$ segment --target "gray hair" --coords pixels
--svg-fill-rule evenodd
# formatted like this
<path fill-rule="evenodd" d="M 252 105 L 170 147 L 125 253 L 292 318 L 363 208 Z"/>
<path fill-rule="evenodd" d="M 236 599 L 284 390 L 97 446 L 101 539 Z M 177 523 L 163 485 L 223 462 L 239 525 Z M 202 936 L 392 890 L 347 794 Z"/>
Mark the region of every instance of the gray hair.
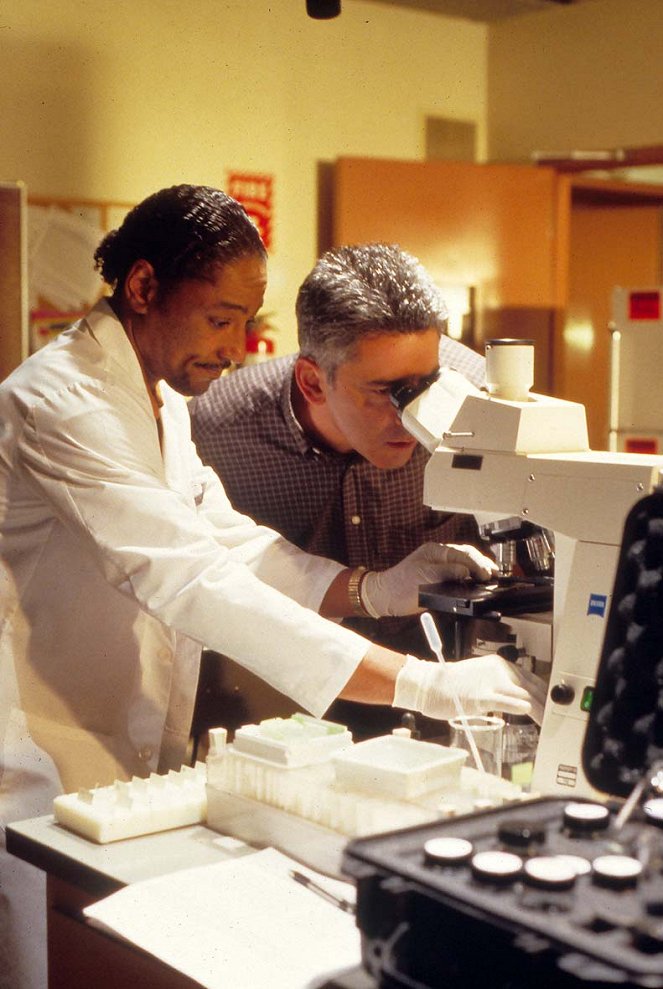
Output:
<path fill-rule="evenodd" d="M 410 333 L 436 329 L 441 332 L 445 331 L 448 311 L 433 281 L 418 260 L 395 245 L 375 243 L 334 248 L 323 254 L 300 287 L 296 304 L 299 348 L 302 355 L 311 358 L 333 378 L 337 368 L 352 356 L 353 351 L 363 337 L 380 333 Z"/>

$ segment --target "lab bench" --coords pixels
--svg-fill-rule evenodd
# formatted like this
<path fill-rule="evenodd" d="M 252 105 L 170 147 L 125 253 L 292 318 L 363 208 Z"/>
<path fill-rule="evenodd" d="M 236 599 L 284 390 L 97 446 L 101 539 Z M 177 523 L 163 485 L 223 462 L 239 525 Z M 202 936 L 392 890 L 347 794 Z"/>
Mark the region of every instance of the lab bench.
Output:
<path fill-rule="evenodd" d="M 193 867 L 217 864 L 238 855 L 219 846 L 219 834 L 202 825 L 194 825 L 108 844 L 98 845 L 63 828 L 49 815 L 7 825 L 7 848 L 11 853 L 44 871 L 47 878 L 47 900 L 49 989 L 114 989 L 118 986 L 144 984 L 153 989 L 201 989 L 201 985 L 146 952 L 89 924 L 81 913 L 85 907 L 132 883 Z M 359 967 L 328 979 L 323 971 L 316 989 L 376 989 L 376 983 Z M 251 854 L 245 847 L 242 854 Z"/>

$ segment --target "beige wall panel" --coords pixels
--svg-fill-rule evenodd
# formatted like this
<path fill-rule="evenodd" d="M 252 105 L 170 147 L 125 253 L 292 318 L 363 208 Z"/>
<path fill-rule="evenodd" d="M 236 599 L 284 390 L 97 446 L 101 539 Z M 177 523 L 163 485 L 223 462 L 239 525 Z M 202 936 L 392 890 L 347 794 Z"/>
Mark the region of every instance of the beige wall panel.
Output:
<path fill-rule="evenodd" d="M 488 161 L 528 161 L 534 151 L 563 151 L 659 144 L 661 140 L 661 95 L 663 91 L 663 6 L 660 0 L 603 0 L 572 5 L 549 4 L 549 10 L 492 24 L 489 33 L 488 68 Z"/>
<path fill-rule="evenodd" d="M 356 0 L 344 2 L 342 15 L 329 22 L 307 18 L 304 0 L 189 0 L 116 0 L 112 5 L 102 0 L 6 0 L 2 5 L 0 40 L 0 178 L 23 178 L 31 196 L 106 199 L 135 202 L 159 188 L 184 181 L 225 187 L 228 171 L 263 172 L 274 177 L 273 242 L 265 307 L 277 329 L 277 351 L 283 354 L 295 349 L 294 306 L 296 291 L 317 257 L 317 184 L 319 163 L 349 154 L 420 159 L 425 154 L 425 118 L 432 115 L 476 123 L 478 156 L 485 157 L 485 117 L 487 26 L 453 18 Z"/>

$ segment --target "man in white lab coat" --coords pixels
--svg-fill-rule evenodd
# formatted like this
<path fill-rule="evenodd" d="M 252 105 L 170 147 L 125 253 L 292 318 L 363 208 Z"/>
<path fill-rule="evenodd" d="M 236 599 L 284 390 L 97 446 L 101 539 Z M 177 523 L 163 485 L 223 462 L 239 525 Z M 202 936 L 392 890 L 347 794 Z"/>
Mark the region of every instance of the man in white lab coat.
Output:
<path fill-rule="evenodd" d="M 95 260 L 113 295 L 0 383 L 0 819 L 4 823 L 50 811 L 52 798 L 59 792 L 180 766 L 185 758 L 202 644 L 232 657 L 319 717 L 336 696 L 390 704 L 444 719 L 452 713 L 454 689 L 468 711 L 530 712 L 529 695 L 516 670 L 494 656 L 441 667 L 378 647 L 321 615 L 344 617 L 356 606 L 360 574 L 326 559 L 310 556 L 233 510 L 215 474 L 200 463 L 190 439 L 185 396 L 201 394 L 231 362 L 243 359 L 245 331 L 261 307 L 266 279 L 265 250 L 242 207 L 221 192 L 203 187 L 177 186 L 147 198 L 100 244 Z M 0 986 L 43 987 L 45 907 L 39 873 L 3 853 L 0 859 L 0 954 L 12 966 Z M 381 608 L 416 609 L 416 585 L 426 579 L 489 576 L 492 564 L 476 550 L 441 546 L 433 562 L 406 558 L 385 577 Z"/>

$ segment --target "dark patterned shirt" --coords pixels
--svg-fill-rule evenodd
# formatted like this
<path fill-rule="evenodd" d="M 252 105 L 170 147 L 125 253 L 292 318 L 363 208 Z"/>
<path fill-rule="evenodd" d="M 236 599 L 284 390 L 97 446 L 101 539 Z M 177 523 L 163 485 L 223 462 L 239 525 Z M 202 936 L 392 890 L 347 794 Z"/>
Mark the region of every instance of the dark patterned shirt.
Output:
<path fill-rule="evenodd" d="M 292 372 L 296 356 L 292 355 L 243 368 L 213 383 L 204 395 L 189 402 L 193 434 L 201 458 L 217 472 L 234 507 L 260 522 L 280 531 L 289 541 L 314 554 L 327 556 L 349 566 L 365 565 L 370 569 L 384 569 L 393 565 L 426 541 L 479 543 L 474 517 L 434 511 L 423 504 L 423 476 L 429 453 L 418 445 L 408 463 L 399 469 L 378 469 L 357 454 L 343 454 L 316 448 L 304 434 L 291 408 Z M 484 381 L 484 359 L 468 348 L 444 336 L 440 345 L 440 365 L 454 367 L 479 387 Z M 414 624 L 412 619 L 357 620 L 346 622 L 371 639 L 396 648 L 412 648 L 402 634 Z"/>

